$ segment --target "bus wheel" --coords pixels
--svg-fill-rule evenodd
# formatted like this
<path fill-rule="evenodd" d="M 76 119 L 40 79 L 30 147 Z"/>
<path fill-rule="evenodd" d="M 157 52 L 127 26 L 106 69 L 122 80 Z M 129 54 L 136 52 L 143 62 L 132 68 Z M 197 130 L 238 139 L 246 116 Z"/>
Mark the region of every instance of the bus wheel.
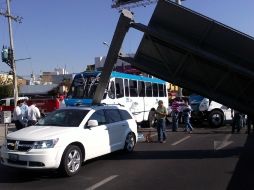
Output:
<path fill-rule="evenodd" d="M 223 125 L 224 121 L 224 116 L 222 112 L 218 110 L 213 110 L 209 115 L 208 121 L 209 119 L 209 124 L 213 127 L 219 127 Z"/>

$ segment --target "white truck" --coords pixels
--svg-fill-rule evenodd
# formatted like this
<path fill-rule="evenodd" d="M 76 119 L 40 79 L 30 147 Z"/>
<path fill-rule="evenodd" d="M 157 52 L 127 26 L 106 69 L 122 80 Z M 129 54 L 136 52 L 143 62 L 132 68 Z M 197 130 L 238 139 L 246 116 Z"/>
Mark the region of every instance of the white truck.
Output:
<path fill-rule="evenodd" d="M 231 113 L 231 109 L 217 102 L 210 100 L 209 99 L 199 95 L 194 94 L 189 96 L 190 104 L 192 108 L 192 112 L 191 119 L 192 123 L 196 124 L 200 124 L 204 121 L 208 121 L 211 126 L 214 127 L 219 127 L 226 123 L 227 122 L 232 120 Z"/>

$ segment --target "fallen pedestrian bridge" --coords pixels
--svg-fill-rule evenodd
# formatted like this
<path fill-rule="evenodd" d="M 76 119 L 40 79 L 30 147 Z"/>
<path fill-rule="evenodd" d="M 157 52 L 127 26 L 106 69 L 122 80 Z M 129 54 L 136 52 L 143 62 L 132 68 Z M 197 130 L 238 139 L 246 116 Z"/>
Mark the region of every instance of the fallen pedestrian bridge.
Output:
<path fill-rule="evenodd" d="M 254 38 L 251 37 L 225 25 L 168 0 L 159 0 L 149 23 L 147 26 L 140 23 L 134 22 L 130 15 L 122 19 L 123 15 L 120 17 L 108 54 L 103 72 L 111 72 L 114 64 L 117 54 L 112 55 L 113 50 L 119 52 L 123 39 L 127 31 L 126 27 L 133 28 L 143 32 L 144 34 L 134 58 L 128 57 L 122 57 L 122 59 L 129 62 L 138 69 L 162 79 L 198 93 L 199 94 L 214 100 L 228 106 L 254 116 L 254 52 Z"/>

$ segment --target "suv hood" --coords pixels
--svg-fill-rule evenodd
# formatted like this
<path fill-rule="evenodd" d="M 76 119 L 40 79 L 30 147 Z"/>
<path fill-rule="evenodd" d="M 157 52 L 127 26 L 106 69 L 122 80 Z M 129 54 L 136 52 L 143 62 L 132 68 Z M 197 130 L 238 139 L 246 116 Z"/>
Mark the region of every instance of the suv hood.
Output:
<path fill-rule="evenodd" d="M 7 137 L 8 139 L 19 140 L 35 141 L 42 140 L 48 140 L 53 138 L 57 138 L 66 134 L 74 133 L 75 131 L 79 131 L 78 129 L 80 128 L 76 127 L 64 127 L 46 126 L 32 126 L 8 134 Z"/>

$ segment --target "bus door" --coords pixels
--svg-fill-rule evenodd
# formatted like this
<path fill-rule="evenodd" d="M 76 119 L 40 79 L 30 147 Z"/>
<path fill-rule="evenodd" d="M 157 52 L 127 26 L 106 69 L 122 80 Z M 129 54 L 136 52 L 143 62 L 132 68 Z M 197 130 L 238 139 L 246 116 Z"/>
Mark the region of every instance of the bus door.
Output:
<path fill-rule="evenodd" d="M 130 109 L 133 114 L 138 122 L 140 122 L 144 120 L 144 95 L 143 97 L 139 97 L 139 93 L 138 86 L 139 81 L 135 80 L 129 79 L 129 83 L 130 101 Z"/>
<path fill-rule="evenodd" d="M 154 91 L 153 88 L 154 87 L 153 83 L 149 82 L 145 82 L 146 91 L 145 98 L 145 116 L 146 120 L 148 119 L 148 115 L 151 108 L 155 108 L 156 109 L 158 105 L 158 101 L 159 101 L 158 97 L 153 97 L 153 94 L 156 94 L 152 91 Z"/>
<path fill-rule="evenodd" d="M 141 122 L 143 119 L 142 115 L 141 114 L 141 110 L 140 108 L 142 104 L 142 102 L 139 102 L 138 96 L 137 81 L 138 80 L 124 79 L 117 79 L 121 82 L 116 82 L 117 87 L 118 89 L 118 83 L 120 87 L 119 90 L 116 91 L 121 93 L 119 94 L 117 93 L 119 103 L 129 109 L 130 111 L 134 116 L 137 122 Z M 123 88 L 121 87 L 123 84 Z M 123 93 L 124 91 L 124 95 Z"/>
<path fill-rule="evenodd" d="M 104 99 L 103 103 L 110 104 L 117 104 L 116 98 L 115 85 L 115 79 L 113 78 L 111 78 L 108 85 L 107 92 L 107 96 L 105 100 Z"/>

